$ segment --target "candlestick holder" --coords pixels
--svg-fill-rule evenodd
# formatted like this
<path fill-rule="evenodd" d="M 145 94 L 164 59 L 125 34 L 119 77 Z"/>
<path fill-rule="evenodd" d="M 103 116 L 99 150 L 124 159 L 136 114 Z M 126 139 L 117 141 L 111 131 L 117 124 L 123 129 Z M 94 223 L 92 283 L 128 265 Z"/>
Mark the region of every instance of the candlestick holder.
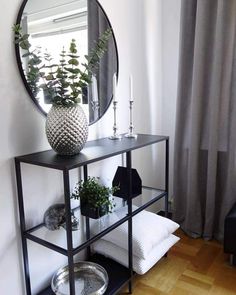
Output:
<path fill-rule="evenodd" d="M 121 135 L 117 133 L 118 128 L 117 127 L 116 117 L 117 103 L 119 103 L 115 100 L 113 100 L 113 104 L 114 116 L 113 133 L 114 134 L 110 136 L 109 139 L 114 140 L 121 139 L 122 137 Z"/>
<path fill-rule="evenodd" d="M 133 105 L 134 101 L 132 100 L 130 100 L 129 103 L 130 103 L 129 107 L 130 111 L 130 120 L 129 131 L 126 135 L 125 133 L 125 137 L 130 138 L 137 138 L 137 133 L 136 135 L 133 131 L 134 129 L 133 121 L 133 117 L 132 113 Z"/>

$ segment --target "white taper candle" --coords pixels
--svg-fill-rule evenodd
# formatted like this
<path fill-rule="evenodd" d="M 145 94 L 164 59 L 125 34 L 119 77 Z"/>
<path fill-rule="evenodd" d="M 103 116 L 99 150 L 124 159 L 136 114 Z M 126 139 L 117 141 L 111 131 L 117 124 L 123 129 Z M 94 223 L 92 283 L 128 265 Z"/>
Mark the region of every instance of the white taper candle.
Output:
<path fill-rule="evenodd" d="M 97 80 L 95 76 L 96 75 L 92 75 L 92 98 L 94 102 L 97 102 L 98 100 L 98 91 L 97 84 Z"/>
<path fill-rule="evenodd" d="M 134 100 L 133 93 L 133 82 L 132 75 L 130 75 L 129 80 L 129 86 L 130 90 L 129 88 L 130 92 L 130 101 L 133 101 Z"/>
<path fill-rule="evenodd" d="M 117 83 L 117 78 L 116 73 L 114 73 L 113 78 L 113 101 L 117 101 L 116 91 Z"/>

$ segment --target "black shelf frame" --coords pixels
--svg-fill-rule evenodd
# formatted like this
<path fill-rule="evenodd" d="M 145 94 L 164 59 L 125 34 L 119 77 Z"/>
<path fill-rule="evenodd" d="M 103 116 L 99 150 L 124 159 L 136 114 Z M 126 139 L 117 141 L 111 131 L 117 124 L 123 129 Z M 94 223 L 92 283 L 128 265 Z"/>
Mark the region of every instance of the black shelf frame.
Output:
<path fill-rule="evenodd" d="M 87 249 L 87 257 L 92 260 L 90 245 L 97 240 L 123 223 L 128 221 L 128 269 L 110 260 L 107 266 L 106 262 L 104 267 L 108 269 L 108 275 L 112 277 L 111 271 L 122 269 L 123 272 L 127 274 L 124 278 L 111 281 L 105 294 L 109 295 L 116 294 L 125 284 L 129 283 L 129 293 L 132 293 L 133 262 L 132 245 L 132 217 L 162 198 L 165 197 L 165 215 L 168 216 L 168 196 L 169 174 L 169 137 L 156 135 L 138 134 L 137 139 L 124 138 L 121 140 L 113 141 L 105 138 L 87 142 L 81 153 L 72 157 L 67 157 L 59 156 L 52 150 L 21 156 L 15 158 L 15 166 L 17 186 L 20 223 L 22 242 L 23 261 L 25 278 L 26 295 L 32 295 L 30 278 L 27 240 L 33 241 L 59 253 L 68 257 L 68 261 L 70 288 L 70 295 L 75 295 L 74 273 L 73 269 L 74 261 L 74 255 L 78 253 L 83 249 Z M 96 162 L 118 155 L 126 154 L 126 162 L 128 182 L 128 192 L 131 197 L 132 179 L 131 175 L 132 163 L 131 151 L 150 145 L 161 142 L 165 142 L 165 190 L 158 190 L 158 195 L 132 212 L 132 197 L 128 198 L 127 202 L 128 208 L 128 214 L 120 220 L 91 238 L 90 231 L 90 225 L 89 218 L 86 216 L 86 242 L 73 249 L 72 225 L 70 214 L 71 210 L 70 195 L 69 171 L 76 168 L 83 167 L 84 180 L 88 179 L 88 164 Z M 67 249 L 65 249 L 45 240 L 33 235 L 34 231 L 43 226 L 42 223 L 30 229 L 26 229 L 22 178 L 21 167 L 22 163 L 30 164 L 58 170 L 61 170 L 63 174 L 64 198 L 66 213 L 66 227 Z M 44 295 L 53 294 L 52 289 L 48 287 L 37 295 Z M 99 264 L 103 265 L 107 258 L 98 256 Z M 109 269 L 109 264 L 115 263 L 114 268 Z"/>

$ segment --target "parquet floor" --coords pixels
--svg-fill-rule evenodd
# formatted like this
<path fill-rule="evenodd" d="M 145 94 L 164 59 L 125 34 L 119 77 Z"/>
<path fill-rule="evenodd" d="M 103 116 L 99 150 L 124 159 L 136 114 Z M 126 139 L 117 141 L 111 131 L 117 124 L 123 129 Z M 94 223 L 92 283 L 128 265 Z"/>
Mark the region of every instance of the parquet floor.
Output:
<path fill-rule="evenodd" d="M 205 241 L 201 239 L 191 239 L 180 230 L 176 233 L 181 239 L 169 252 L 167 258 L 162 258 L 149 272 L 142 276 L 136 276 L 134 279 L 134 284 L 133 295 L 236 295 L 236 268 L 229 265 L 228 255 L 224 254 L 223 251 L 222 245 L 215 241 Z"/>

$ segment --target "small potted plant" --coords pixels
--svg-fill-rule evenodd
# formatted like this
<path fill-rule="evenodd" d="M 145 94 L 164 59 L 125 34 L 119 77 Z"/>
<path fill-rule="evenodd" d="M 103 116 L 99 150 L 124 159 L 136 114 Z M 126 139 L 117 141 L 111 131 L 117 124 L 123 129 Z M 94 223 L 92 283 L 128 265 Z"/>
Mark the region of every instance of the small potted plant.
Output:
<path fill-rule="evenodd" d="M 117 187 L 110 188 L 103 185 L 99 183 L 99 179 L 94 177 L 90 177 L 84 181 L 83 180 L 79 181 L 73 193 L 72 194 L 72 198 L 76 199 L 80 199 L 81 213 L 83 215 L 95 219 L 97 219 L 110 212 L 115 205 L 114 203 L 114 199 L 110 199 L 110 195 L 114 193 L 117 189 Z"/>

